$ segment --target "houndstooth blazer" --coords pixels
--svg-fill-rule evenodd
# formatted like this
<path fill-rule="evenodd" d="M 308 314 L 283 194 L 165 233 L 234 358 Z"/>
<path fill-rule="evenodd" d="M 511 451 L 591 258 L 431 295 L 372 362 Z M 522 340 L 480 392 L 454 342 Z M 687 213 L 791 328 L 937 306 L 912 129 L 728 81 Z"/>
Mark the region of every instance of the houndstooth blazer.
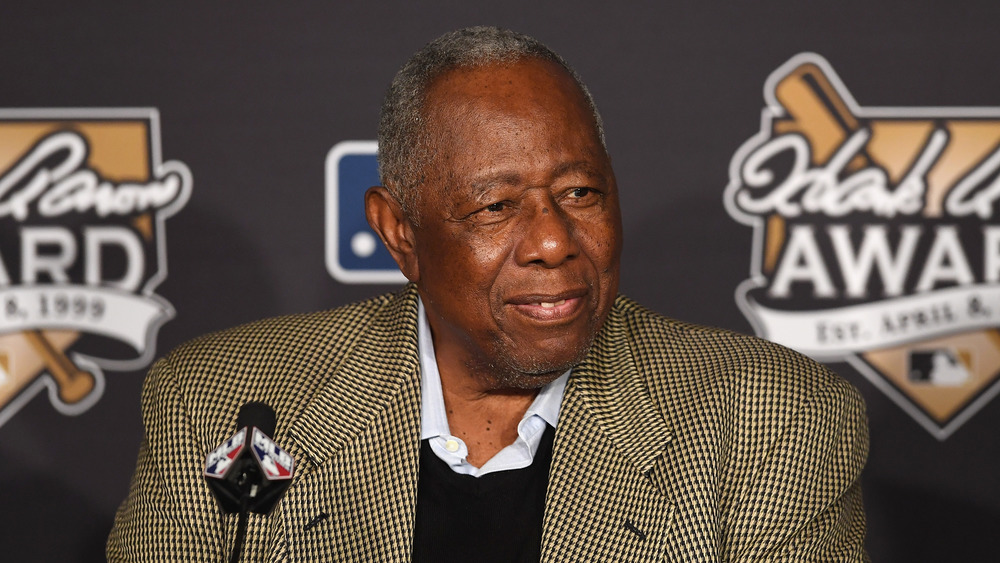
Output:
<path fill-rule="evenodd" d="M 867 455 L 867 430 L 862 400 L 850 385 L 812 361 L 783 348 L 755 338 L 671 321 L 619 296 L 587 358 L 573 370 L 562 403 L 547 491 L 542 550 L 543 561 L 864 561 L 865 522 L 858 479 Z M 420 402 L 416 291 L 411 285 L 400 292 L 324 313 L 265 320 L 194 340 L 154 364 L 141 395 L 145 434 L 129 494 L 118 511 L 106 548 L 110 561 L 222 561 L 229 557 L 237 517 L 221 515 L 202 477 L 206 454 L 233 433 L 237 409 L 248 400 L 265 400 L 279 413 L 275 439 L 297 460 L 293 485 L 270 516 L 251 515 L 244 561 L 409 561 L 414 523 L 420 436 Z"/>

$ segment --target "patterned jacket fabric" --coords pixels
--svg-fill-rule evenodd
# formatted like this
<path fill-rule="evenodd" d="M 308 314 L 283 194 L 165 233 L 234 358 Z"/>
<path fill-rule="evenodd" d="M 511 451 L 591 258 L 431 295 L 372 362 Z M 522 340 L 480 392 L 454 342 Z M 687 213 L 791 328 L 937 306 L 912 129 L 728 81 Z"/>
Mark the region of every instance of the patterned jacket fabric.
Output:
<path fill-rule="evenodd" d="M 563 399 L 550 471 L 543 530 L 542 561 L 868 561 L 864 548 L 865 522 L 859 482 L 869 446 L 864 406 L 855 388 L 810 359 L 757 338 L 671 321 L 619 296 L 587 357 L 572 373 Z M 129 494 L 118 511 L 106 548 L 109 561 L 227 561 L 236 530 L 236 515 L 222 516 L 202 477 L 206 454 L 234 433 L 236 414 L 243 403 L 256 399 L 272 405 L 279 415 L 275 440 L 296 458 L 296 473 L 290 490 L 269 516 L 251 515 L 243 561 L 409 561 L 414 522 L 419 451 L 420 403 L 416 289 L 412 285 L 399 292 L 327 312 L 265 320 L 196 339 L 158 361 L 148 375 L 141 398 L 145 433 Z"/>

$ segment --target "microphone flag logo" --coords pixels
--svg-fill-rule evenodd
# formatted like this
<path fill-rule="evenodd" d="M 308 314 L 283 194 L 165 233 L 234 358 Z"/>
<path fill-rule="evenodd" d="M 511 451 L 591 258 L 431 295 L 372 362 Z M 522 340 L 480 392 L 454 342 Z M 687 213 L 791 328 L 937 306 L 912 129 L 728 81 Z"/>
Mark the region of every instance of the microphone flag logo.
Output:
<path fill-rule="evenodd" d="M 238 431 L 229 439 L 209 454 L 206 461 L 205 477 L 223 478 L 243 450 L 246 440 L 247 427 L 244 427 Z"/>
<path fill-rule="evenodd" d="M 266 478 L 272 480 L 291 479 L 293 471 L 293 458 L 283 450 L 261 430 L 255 427 L 252 436 L 252 450 L 258 463 L 263 470 Z"/>

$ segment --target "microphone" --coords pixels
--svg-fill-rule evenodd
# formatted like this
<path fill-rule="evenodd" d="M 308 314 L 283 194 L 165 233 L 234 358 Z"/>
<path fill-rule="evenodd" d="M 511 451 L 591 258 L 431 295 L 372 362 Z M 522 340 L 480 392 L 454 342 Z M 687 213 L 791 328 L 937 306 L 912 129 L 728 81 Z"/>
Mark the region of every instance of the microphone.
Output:
<path fill-rule="evenodd" d="M 227 514 L 246 511 L 262 514 L 269 514 L 290 484 L 294 469 L 294 459 L 271 439 L 276 427 L 276 413 L 270 406 L 261 402 L 248 402 L 241 407 L 237 417 L 237 430 L 235 434 L 207 455 L 204 475 L 211 491 L 223 512 Z"/>

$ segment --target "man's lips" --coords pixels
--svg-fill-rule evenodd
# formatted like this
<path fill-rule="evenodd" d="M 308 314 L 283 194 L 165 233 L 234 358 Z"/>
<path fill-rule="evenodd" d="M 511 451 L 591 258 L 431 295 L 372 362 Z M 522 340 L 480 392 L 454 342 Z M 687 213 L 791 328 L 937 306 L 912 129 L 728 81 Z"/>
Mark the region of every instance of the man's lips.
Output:
<path fill-rule="evenodd" d="M 519 313 L 532 319 L 542 321 L 557 321 L 572 318 L 583 308 L 586 290 L 579 290 L 547 295 L 522 295 L 507 301 Z"/>

